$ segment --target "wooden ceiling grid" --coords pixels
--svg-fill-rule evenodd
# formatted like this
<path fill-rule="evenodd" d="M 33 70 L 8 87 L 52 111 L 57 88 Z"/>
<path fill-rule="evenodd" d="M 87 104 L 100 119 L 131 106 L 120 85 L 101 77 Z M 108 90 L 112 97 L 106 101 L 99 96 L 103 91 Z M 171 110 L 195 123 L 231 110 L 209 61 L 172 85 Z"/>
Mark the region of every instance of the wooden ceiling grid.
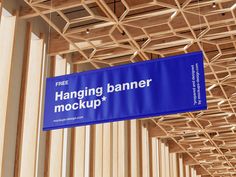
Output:
<path fill-rule="evenodd" d="M 66 55 L 71 57 L 74 64 L 88 69 L 107 67 L 122 64 L 202 50 L 204 54 L 208 110 L 198 112 L 151 118 L 150 125 L 150 135 L 166 139 L 179 145 L 177 151 L 189 155 L 193 165 L 198 166 L 203 169 L 203 175 L 217 177 L 222 176 L 226 177 L 236 176 L 236 63 L 236 0 L 230 0 L 24 0 L 30 6 L 21 9 L 20 18 L 25 19 L 40 16 L 51 26 L 50 43 L 50 55 Z"/>

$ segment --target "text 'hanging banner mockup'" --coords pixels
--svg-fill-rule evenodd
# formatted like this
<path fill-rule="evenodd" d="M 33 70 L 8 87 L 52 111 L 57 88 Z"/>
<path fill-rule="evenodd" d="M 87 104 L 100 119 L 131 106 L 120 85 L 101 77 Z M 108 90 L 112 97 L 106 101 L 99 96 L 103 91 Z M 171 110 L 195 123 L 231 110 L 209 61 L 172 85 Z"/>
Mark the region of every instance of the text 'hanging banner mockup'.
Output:
<path fill-rule="evenodd" d="M 207 109 L 204 75 L 203 58 L 201 51 L 187 54 L 142 62 L 107 68 L 103 69 L 71 74 L 47 79 L 46 85 L 46 89 L 44 121 L 44 130 L 47 130 L 93 124 L 149 117 L 154 116 L 172 114 Z"/>

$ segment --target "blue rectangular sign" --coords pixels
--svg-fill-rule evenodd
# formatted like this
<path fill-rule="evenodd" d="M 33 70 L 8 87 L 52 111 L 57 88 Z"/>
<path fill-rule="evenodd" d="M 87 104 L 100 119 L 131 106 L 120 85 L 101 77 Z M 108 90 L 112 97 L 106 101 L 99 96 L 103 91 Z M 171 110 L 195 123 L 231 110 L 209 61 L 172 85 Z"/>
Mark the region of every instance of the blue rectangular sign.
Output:
<path fill-rule="evenodd" d="M 80 73 L 76 73 L 47 79 L 46 84 L 46 89 L 44 121 L 44 125 L 43 129 L 47 130 L 85 125 L 141 118 L 201 110 L 207 108 L 204 75 L 203 56 L 201 51 L 192 53 L 169 57 L 161 59 L 157 59 L 125 65 L 90 71 Z"/>

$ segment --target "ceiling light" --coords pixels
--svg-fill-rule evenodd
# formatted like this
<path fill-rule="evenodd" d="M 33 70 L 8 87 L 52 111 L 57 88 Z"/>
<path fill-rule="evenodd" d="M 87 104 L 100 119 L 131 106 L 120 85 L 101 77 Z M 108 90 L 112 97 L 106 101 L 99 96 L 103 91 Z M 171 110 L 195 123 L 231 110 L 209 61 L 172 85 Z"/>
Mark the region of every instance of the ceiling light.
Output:
<path fill-rule="evenodd" d="M 222 101 L 218 102 L 218 105 L 220 105 L 224 103 L 226 101 L 224 100 L 220 100 Z"/>
<path fill-rule="evenodd" d="M 86 34 L 89 34 L 90 32 L 90 30 L 88 29 L 86 29 Z"/>
<path fill-rule="evenodd" d="M 188 44 L 184 46 L 184 50 L 187 50 L 189 46 L 188 45 Z"/>
<path fill-rule="evenodd" d="M 232 10 L 236 8 L 236 3 L 233 5 L 232 5 L 230 9 Z"/>
<path fill-rule="evenodd" d="M 209 91 L 213 89 L 216 85 L 217 84 L 214 84 L 212 85 L 208 88 L 206 89 Z"/>
<path fill-rule="evenodd" d="M 234 114 L 232 113 L 228 113 L 228 117 L 232 116 Z"/>
<path fill-rule="evenodd" d="M 171 16 L 171 20 L 172 19 L 176 16 L 177 12 L 176 10 Z"/>
<path fill-rule="evenodd" d="M 216 3 L 213 3 L 212 7 L 215 8 L 216 8 Z"/>
<path fill-rule="evenodd" d="M 135 50 L 134 55 L 137 55 L 138 53 L 138 51 L 136 51 Z"/>

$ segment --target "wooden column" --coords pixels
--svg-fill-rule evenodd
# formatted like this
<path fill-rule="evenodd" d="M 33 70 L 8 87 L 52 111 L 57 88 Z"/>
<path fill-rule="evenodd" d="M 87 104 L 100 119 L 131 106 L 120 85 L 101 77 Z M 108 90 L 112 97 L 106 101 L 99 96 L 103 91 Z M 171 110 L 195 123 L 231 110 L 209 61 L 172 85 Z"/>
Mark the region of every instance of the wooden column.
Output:
<path fill-rule="evenodd" d="M 42 58 L 43 58 L 42 66 L 41 83 L 40 94 L 40 98 L 39 103 L 40 101 L 39 112 L 39 120 L 37 128 L 37 137 L 36 164 L 35 177 L 45 176 L 44 175 L 45 167 L 45 163 L 46 145 L 46 132 L 41 130 L 43 129 L 43 126 L 44 110 L 45 92 L 46 82 L 46 78 L 48 75 L 48 69 L 50 62 L 49 64 L 50 59 L 47 55 L 47 45 L 44 40 L 44 45 L 43 49 L 44 49 Z"/>
<path fill-rule="evenodd" d="M 165 155 L 165 164 L 166 172 L 166 176 L 170 176 L 170 159 L 169 148 L 166 142 L 164 143 Z"/>
<path fill-rule="evenodd" d="M 140 174 L 140 150 L 141 148 L 139 147 L 141 143 L 139 140 L 139 133 L 140 135 L 139 126 L 140 121 L 135 120 L 131 120 L 130 123 L 130 142 L 128 143 L 130 146 L 130 175 L 133 177 L 138 177 L 142 176 Z"/>
<path fill-rule="evenodd" d="M 23 119 L 22 138 L 22 142 L 20 163 L 19 176 L 22 177 L 26 177 L 35 176 L 36 170 L 35 172 L 36 166 L 36 157 L 37 137 L 39 120 L 40 94 L 41 85 L 42 65 L 43 54 L 44 40 L 35 35 L 32 31 L 31 33 L 31 38 L 30 45 L 28 69 L 27 76 L 27 80 L 25 96 Z"/>
<path fill-rule="evenodd" d="M 4 154 L 4 149 L 7 148 L 14 148 L 12 147 L 7 147 L 4 141 L 6 141 L 5 135 L 7 118 L 8 98 L 10 86 L 10 76 L 12 64 L 13 51 L 14 45 L 15 28 L 16 20 L 16 16 L 13 16 L 10 14 L 4 9 L 3 9 L 1 17 L 0 32 L 0 79 L 1 83 L 0 102 L 0 176 L 3 176 L 5 172 L 8 173 L 4 170 L 6 161 L 3 157 L 5 153 Z M 9 149 L 9 152 L 11 152 L 11 149 Z"/>
<path fill-rule="evenodd" d="M 178 177 L 178 175 L 177 171 L 178 173 L 177 168 L 177 157 L 176 153 L 170 153 L 169 158 L 170 156 L 170 161 L 169 159 L 170 165 L 170 176 L 174 177 Z"/>
<path fill-rule="evenodd" d="M 152 176 L 155 177 L 160 177 L 160 156 L 159 151 L 160 147 L 159 144 L 159 140 L 156 138 L 154 137 L 151 139 L 152 143 Z"/>
<path fill-rule="evenodd" d="M 112 138 L 112 170 L 113 168 L 112 172 L 112 176 L 114 177 L 118 177 L 118 124 L 119 123 L 115 122 L 113 123 L 112 124 L 112 133 L 113 131 Z"/>
<path fill-rule="evenodd" d="M 125 121 L 122 121 L 118 122 L 118 177 L 128 177 L 128 155 L 127 138 L 127 122 Z"/>
<path fill-rule="evenodd" d="M 102 177 L 103 171 L 102 164 L 103 166 L 103 160 L 102 162 L 103 156 L 103 124 L 97 124 L 99 125 L 95 125 L 95 137 L 94 135 L 95 139 L 94 160 L 94 172 L 93 177 Z"/>
<path fill-rule="evenodd" d="M 148 126 L 145 121 L 142 121 L 142 125 L 141 129 L 142 135 L 142 177 L 149 177 L 150 175 L 150 166 L 149 149 L 149 139 L 147 127 Z"/>
<path fill-rule="evenodd" d="M 111 177 L 112 175 L 112 164 L 111 160 L 112 150 L 111 146 L 112 140 L 112 131 L 111 127 L 112 125 L 111 123 L 107 123 L 103 125 L 103 156 L 102 161 L 103 175 L 101 176 L 106 177 Z"/>
<path fill-rule="evenodd" d="M 49 133 L 51 133 L 50 142 L 49 161 L 49 166 L 48 171 L 49 169 L 48 176 L 49 177 L 62 177 L 62 169 L 63 151 L 63 129 L 58 129 L 60 130 L 54 130 Z M 66 72 L 66 66 L 67 68 L 66 60 L 64 59 L 60 56 L 56 56 L 55 67 L 55 76 L 64 75 Z"/>
<path fill-rule="evenodd" d="M 185 172 L 184 171 L 184 166 L 183 162 L 184 164 L 182 154 L 178 154 L 178 159 L 179 169 L 178 167 L 179 171 L 178 169 L 179 173 L 179 177 L 184 177 Z"/>
<path fill-rule="evenodd" d="M 70 167 L 71 163 L 70 161 L 70 157 L 71 151 L 70 153 L 71 147 L 71 129 L 69 128 L 67 128 L 63 130 L 63 144 L 62 161 L 62 177 L 70 177 Z M 72 69 L 71 70 L 72 66 L 69 56 L 66 55 L 66 56 L 62 59 L 66 61 L 66 74 L 70 74 Z"/>
<path fill-rule="evenodd" d="M 86 137 L 86 129 L 83 125 L 82 127 L 78 127 L 73 130 L 74 132 L 73 142 L 74 141 L 73 147 L 74 145 L 72 157 L 73 159 L 73 169 L 72 176 L 74 177 L 81 176 L 85 176 L 85 151 L 86 145 L 85 147 Z"/>

